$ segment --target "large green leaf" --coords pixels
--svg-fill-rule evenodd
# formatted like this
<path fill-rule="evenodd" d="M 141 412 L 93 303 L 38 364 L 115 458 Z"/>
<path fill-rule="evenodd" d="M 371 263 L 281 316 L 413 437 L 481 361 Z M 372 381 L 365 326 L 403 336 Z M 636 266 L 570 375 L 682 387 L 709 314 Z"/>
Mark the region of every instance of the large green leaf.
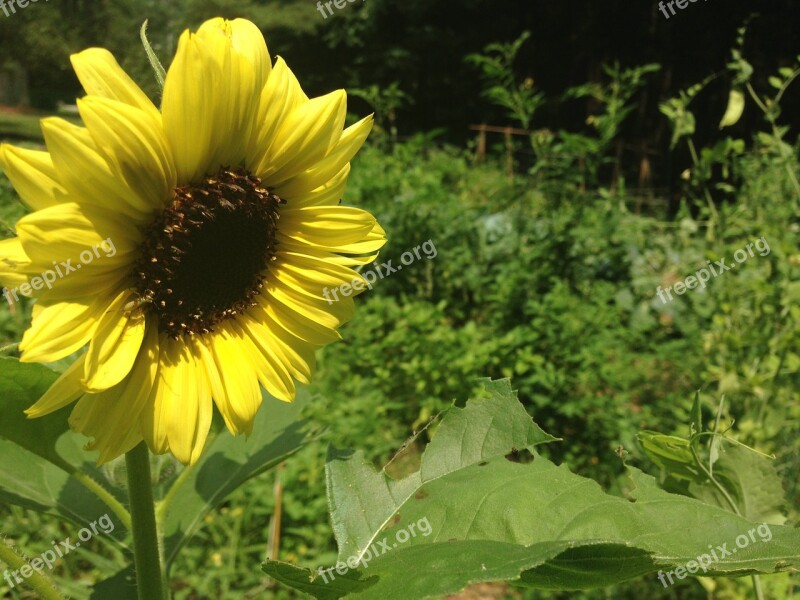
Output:
<path fill-rule="evenodd" d="M 395 518 L 401 507 L 423 491 L 424 484 L 434 481 L 451 472 L 495 458 L 501 458 L 515 450 L 530 449 L 539 444 L 551 442 L 556 439 L 542 431 L 529 417 L 513 392 L 508 381 L 485 382 L 486 394 L 484 400 L 472 404 L 469 411 L 451 410 L 439 428 L 424 455 L 420 471 L 400 481 L 393 480 L 384 473 L 376 473 L 359 452 L 355 455 L 330 449 L 327 469 L 328 491 L 332 520 L 341 558 L 350 556 L 369 546 L 384 526 Z"/>
<path fill-rule="evenodd" d="M 510 454 L 552 439 L 534 425 L 505 382 L 489 384 L 486 397 L 470 401 L 464 409 L 451 409 L 423 455 L 420 471 L 397 482 L 368 465 L 361 453 L 332 452 L 327 466 L 331 514 L 340 550 L 337 570 L 314 573 L 285 563 L 269 562 L 263 568 L 271 577 L 319 598 L 423 598 L 454 593 L 472 583 L 507 580 L 538 588 L 570 590 L 610 585 L 661 570 L 670 571 L 703 557 L 707 576 L 776 572 L 800 567 L 800 531 L 785 526 L 763 526 L 692 498 L 671 494 L 659 488 L 652 477 L 630 468 L 632 491 L 630 499 L 609 495 L 596 483 L 536 455 L 526 465 L 512 460 Z M 720 546 L 718 560 L 712 560 L 710 547 Z M 731 554 L 722 557 L 722 546 Z"/>
<path fill-rule="evenodd" d="M 23 506 L 42 512 L 57 514 L 77 524 L 86 525 L 107 513 L 115 520 L 114 538 L 124 539 L 125 528 L 102 501 L 78 480 L 89 478 L 103 487 L 118 500 L 124 497 L 122 490 L 112 485 L 95 466 L 96 454 L 83 450 L 86 438 L 69 430 L 67 420 L 71 408 L 67 407 L 46 417 L 31 420 L 25 416 L 24 410 L 33 404 L 57 378 L 57 374 L 41 365 L 25 364 L 10 358 L 0 358 L 0 459 L 4 467 L 0 470 L 0 501 Z"/>
<path fill-rule="evenodd" d="M 223 433 L 210 441 L 198 463 L 177 476 L 174 483 L 178 487 L 170 491 L 160 510 L 163 516 L 163 530 L 165 542 L 165 557 L 167 564 L 171 564 L 181 548 L 195 532 L 203 517 L 222 503 L 227 496 L 249 480 L 274 467 L 298 451 L 317 436 L 318 432 L 311 429 L 308 421 L 301 418 L 301 412 L 310 400 L 308 393 L 301 388 L 294 403 L 279 402 L 264 391 L 264 402 L 257 416 L 252 435 L 248 438 L 236 437 Z"/>

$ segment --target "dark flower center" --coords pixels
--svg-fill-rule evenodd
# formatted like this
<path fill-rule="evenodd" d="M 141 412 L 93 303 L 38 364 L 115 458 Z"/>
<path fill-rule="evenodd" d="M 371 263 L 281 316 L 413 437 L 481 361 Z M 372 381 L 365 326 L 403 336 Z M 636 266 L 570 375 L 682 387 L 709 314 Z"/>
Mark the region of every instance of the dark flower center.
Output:
<path fill-rule="evenodd" d="M 162 329 L 176 339 L 184 334 L 208 333 L 220 321 L 245 310 L 254 304 L 253 299 L 262 288 L 265 270 L 275 257 L 278 209 L 284 201 L 261 186 L 260 179 L 243 170 L 233 170 L 223 167 L 216 175 L 207 177 L 198 185 L 176 188 L 173 201 L 146 231 L 141 255 L 135 266 L 136 287 L 141 302 L 157 315 Z"/>

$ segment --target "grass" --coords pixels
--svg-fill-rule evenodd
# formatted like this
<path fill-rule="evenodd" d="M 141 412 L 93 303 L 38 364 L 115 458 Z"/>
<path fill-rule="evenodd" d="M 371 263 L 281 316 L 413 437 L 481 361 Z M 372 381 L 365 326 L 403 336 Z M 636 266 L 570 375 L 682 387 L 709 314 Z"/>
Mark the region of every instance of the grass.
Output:
<path fill-rule="evenodd" d="M 0 111 L 0 137 L 7 138 L 17 138 L 40 141 L 43 141 L 43 137 L 39 123 L 40 116 Z"/>
<path fill-rule="evenodd" d="M 0 107 L 0 139 L 19 140 L 42 143 L 44 140 L 40 125 L 40 119 L 53 115 L 49 113 L 21 112 L 3 107 Z M 64 112 L 57 115 L 75 124 L 80 124 L 80 120 L 71 112 Z"/>

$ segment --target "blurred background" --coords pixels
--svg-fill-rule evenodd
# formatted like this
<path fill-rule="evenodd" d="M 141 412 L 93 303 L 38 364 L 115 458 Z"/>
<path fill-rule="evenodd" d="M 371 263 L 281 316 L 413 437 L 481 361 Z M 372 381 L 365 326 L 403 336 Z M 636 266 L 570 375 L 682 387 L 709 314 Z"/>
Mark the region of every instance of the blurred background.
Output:
<path fill-rule="evenodd" d="M 635 440 L 642 428 L 686 436 L 692 398 L 699 389 L 705 413 L 714 415 L 723 398 L 724 423 L 736 422 L 729 435 L 775 457 L 787 488 L 789 523 L 797 526 L 800 502 L 800 186 L 798 172 L 800 43 L 796 34 L 800 3 L 784 0 L 693 2 L 666 18 L 655 1 L 367 0 L 328 10 L 311 0 L 43 0 L 0 16 L 0 140 L 40 148 L 39 118 L 54 114 L 78 121 L 74 103 L 81 92 L 68 55 L 90 46 L 106 47 L 156 102 L 159 92 L 139 39 L 139 26 L 148 18 L 151 44 L 167 67 L 181 31 L 214 16 L 251 18 L 263 31 L 272 54 L 284 57 L 310 96 L 347 88 L 351 121 L 374 111 L 378 125 L 355 162 L 344 202 L 371 210 L 389 233 L 383 262 L 431 240 L 437 257 L 417 261 L 360 296 L 356 318 L 342 330 L 344 340 L 321 352 L 311 418 L 327 427 L 327 435 L 277 472 L 244 487 L 203 528 L 176 568 L 175 599 L 292 597 L 261 574 L 268 532 L 280 529 L 279 559 L 314 567 L 336 562 L 325 494 L 324 459 L 327 444 L 363 449 L 380 467 L 415 433 L 420 433 L 391 464 L 395 476 L 413 470 L 428 438 L 427 423 L 452 403 L 464 404 L 480 377 L 508 377 L 539 426 L 564 440 L 544 452 L 614 492 L 623 486 L 622 448 L 629 462 L 657 475 Z M 510 585 L 479 586 L 458 598 L 642 598 L 731 599 L 751 597 L 750 581 L 691 579 L 665 590 L 654 577 L 615 588 L 563 595 L 519 590 Z M 3 533 L 34 554 L 64 536 L 63 526 L 21 509 L 0 506 Z M 700 269 L 763 237 L 770 251 L 665 304 L 656 294 Z M 113 554 L 98 541 L 69 556 L 55 574 L 76 599 L 90 582 L 103 577 L 103 556 L 111 566 Z M 0 346 L 17 342 L 30 319 L 30 304 L 0 307 Z M 0 226 L 7 238 L 24 211 L 6 178 L 0 174 Z M 767 598 L 800 598 L 799 577 L 762 577 Z M 283 518 L 273 524 L 278 476 Z M 33 597 L 1 587 L 5 598 Z"/>

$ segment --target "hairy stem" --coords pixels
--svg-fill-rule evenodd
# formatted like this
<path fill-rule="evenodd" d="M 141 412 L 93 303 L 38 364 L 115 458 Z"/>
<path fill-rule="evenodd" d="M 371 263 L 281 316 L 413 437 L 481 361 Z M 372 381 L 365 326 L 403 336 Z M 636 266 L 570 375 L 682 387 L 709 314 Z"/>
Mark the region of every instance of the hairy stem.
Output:
<path fill-rule="evenodd" d="M 126 455 L 126 459 L 131 510 L 138 597 L 141 600 L 165 600 L 165 581 L 159 553 L 159 538 L 156 524 L 149 456 L 147 445 L 143 441 Z"/>

